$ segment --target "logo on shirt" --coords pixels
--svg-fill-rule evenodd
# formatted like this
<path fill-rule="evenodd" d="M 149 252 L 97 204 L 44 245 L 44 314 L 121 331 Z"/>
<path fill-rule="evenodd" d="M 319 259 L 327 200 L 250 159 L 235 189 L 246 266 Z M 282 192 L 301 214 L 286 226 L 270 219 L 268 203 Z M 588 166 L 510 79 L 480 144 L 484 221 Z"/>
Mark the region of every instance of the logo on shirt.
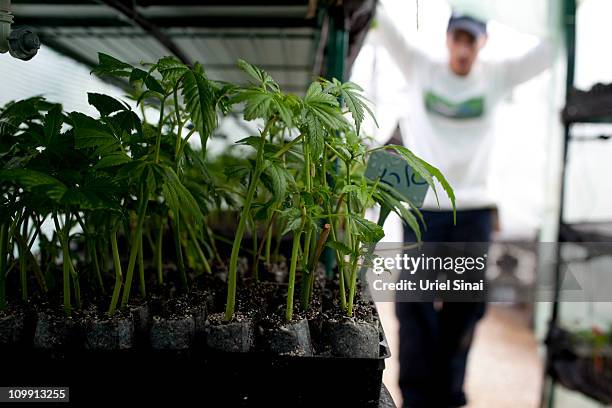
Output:
<path fill-rule="evenodd" d="M 425 93 L 425 105 L 428 112 L 448 118 L 459 119 L 471 119 L 481 117 L 484 113 L 484 97 L 475 97 L 458 103 L 450 101 L 430 91 Z"/>

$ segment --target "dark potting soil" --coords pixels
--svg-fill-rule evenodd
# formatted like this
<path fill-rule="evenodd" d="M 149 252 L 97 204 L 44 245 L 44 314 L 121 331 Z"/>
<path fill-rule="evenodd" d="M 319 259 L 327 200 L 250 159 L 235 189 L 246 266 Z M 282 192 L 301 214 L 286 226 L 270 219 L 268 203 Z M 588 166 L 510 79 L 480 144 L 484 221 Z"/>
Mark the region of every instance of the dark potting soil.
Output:
<path fill-rule="evenodd" d="M 0 347 L 9 347 L 20 343 L 24 337 L 25 325 L 25 314 L 21 309 L 10 307 L 8 309 L 0 312 Z"/>
<path fill-rule="evenodd" d="M 110 317 L 104 312 L 97 308 L 92 306 L 84 310 L 79 322 L 77 323 L 84 332 L 84 345 L 85 349 L 94 350 L 104 350 L 108 351 L 117 350 L 130 350 L 134 345 L 134 317 L 130 311 L 125 312 L 119 311 Z"/>
<path fill-rule="evenodd" d="M 107 351 L 131 349 L 134 345 L 134 319 L 130 312 L 117 311 L 114 316 L 110 317 L 102 310 L 93 304 L 78 311 L 74 311 L 70 317 L 66 316 L 63 310 L 51 306 L 39 307 L 33 314 L 34 325 L 33 346 L 38 349 L 50 350 L 59 353 L 76 350 L 103 350 Z"/>
<path fill-rule="evenodd" d="M 286 282 L 289 270 L 287 260 L 283 255 L 279 255 L 279 259 L 275 261 L 271 262 L 264 262 L 264 270 L 267 271 L 271 281 L 279 283 Z"/>
<path fill-rule="evenodd" d="M 324 320 L 322 326 L 322 334 L 323 354 L 329 354 L 335 357 L 366 358 L 378 358 L 380 351 L 380 333 L 378 325 L 376 323 L 361 321 L 351 318 L 346 317 L 339 320 Z"/>
<path fill-rule="evenodd" d="M 110 320 L 106 315 L 108 295 L 94 298 L 95 307 L 86 307 L 66 318 L 58 301 L 61 296 L 53 296 L 53 304 L 39 303 L 32 319 L 25 318 L 26 329 L 22 330 L 20 320 L 0 318 L 0 344 L 17 339 L 31 325 L 29 343 L 43 349 L 60 350 L 68 348 L 110 350 L 139 349 L 181 350 L 198 348 L 232 351 L 261 351 L 281 355 L 330 355 L 347 356 L 348 351 L 336 350 L 325 343 L 333 340 L 326 336 L 325 322 L 340 322 L 347 319 L 338 304 L 338 283 L 325 281 L 323 268 L 316 270 L 310 307 L 306 310 L 301 309 L 301 287 L 299 274 L 294 294 L 294 314 L 292 322 L 288 323 L 284 319 L 288 284 L 262 280 L 254 281 L 249 274 L 239 282 L 236 298 L 237 317 L 229 324 L 218 314 L 224 311 L 226 299 L 226 283 L 219 279 L 217 268 L 211 274 L 188 271 L 193 283 L 190 291 L 185 293 L 177 279 L 166 279 L 162 286 L 153 281 L 147 283 L 147 301 L 140 299 L 135 280 L 131 303 L 126 313 L 118 313 Z M 354 307 L 354 316 L 351 321 L 367 323 L 358 337 L 364 342 L 370 341 L 369 353 L 357 348 L 359 355 L 374 355 L 380 340 L 367 327 L 376 327 L 377 318 L 373 304 L 361 296 L 358 289 Z M 285 270 L 281 265 L 266 265 L 262 263 L 259 276 L 271 276 L 275 267 Z M 176 267 L 164 265 L 164 278 L 177 277 Z M 355 325 L 346 327 L 341 325 L 337 335 L 355 330 Z M 231 339 L 236 336 L 245 336 L 242 340 Z"/>
<path fill-rule="evenodd" d="M 254 347 L 255 342 L 254 329 L 254 323 L 252 319 L 240 313 L 236 313 L 232 321 L 225 321 L 223 314 L 219 313 L 210 315 L 205 327 L 205 344 L 208 349 L 225 352 L 244 353 L 251 351 Z"/>
<path fill-rule="evenodd" d="M 281 355 L 304 356 L 312 356 L 314 352 L 310 334 L 310 329 L 308 320 L 299 318 L 287 323 L 281 319 L 275 321 L 271 321 L 267 319 L 260 321 L 258 333 L 258 342 L 263 350 L 275 354 Z"/>
<path fill-rule="evenodd" d="M 198 291 L 167 300 L 159 305 L 159 310 L 156 310 L 152 320 L 150 331 L 150 345 L 153 350 L 188 350 L 196 340 L 203 337 L 206 318 L 207 303 L 206 295 L 202 292 Z"/>

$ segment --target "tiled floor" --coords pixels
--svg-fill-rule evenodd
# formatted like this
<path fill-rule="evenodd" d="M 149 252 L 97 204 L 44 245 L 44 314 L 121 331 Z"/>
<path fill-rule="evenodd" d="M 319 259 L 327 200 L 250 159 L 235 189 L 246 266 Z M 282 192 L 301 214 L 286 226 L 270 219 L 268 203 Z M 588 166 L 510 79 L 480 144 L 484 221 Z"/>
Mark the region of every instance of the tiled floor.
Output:
<path fill-rule="evenodd" d="M 470 402 L 467 408 L 536 408 L 539 402 L 542 366 L 537 348 L 538 344 L 528 326 L 528 316 L 526 312 L 515 308 L 498 305 L 490 305 L 487 314 L 478 327 L 469 361 L 466 384 L 466 391 Z M 397 385 L 398 371 L 397 351 L 398 341 L 398 324 L 395 316 L 393 303 L 379 303 L 378 308 L 393 355 L 387 362 L 387 367 L 384 373 L 384 381 L 399 407 L 402 399 Z"/>

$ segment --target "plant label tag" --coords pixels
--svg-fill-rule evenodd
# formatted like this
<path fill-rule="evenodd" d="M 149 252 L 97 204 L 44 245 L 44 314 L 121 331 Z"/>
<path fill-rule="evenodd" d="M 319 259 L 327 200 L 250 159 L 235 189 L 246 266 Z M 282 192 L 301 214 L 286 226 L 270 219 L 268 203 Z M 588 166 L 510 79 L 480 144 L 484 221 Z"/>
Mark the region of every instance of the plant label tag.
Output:
<path fill-rule="evenodd" d="M 367 178 L 374 181 L 380 178 L 380 182 L 388 185 L 396 189 L 399 193 L 407 198 L 417 207 L 421 207 L 429 187 L 427 183 L 421 176 L 417 174 L 407 162 L 399 156 L 393 153 L 382 150 L 371 153 L 365 174 Z"/>

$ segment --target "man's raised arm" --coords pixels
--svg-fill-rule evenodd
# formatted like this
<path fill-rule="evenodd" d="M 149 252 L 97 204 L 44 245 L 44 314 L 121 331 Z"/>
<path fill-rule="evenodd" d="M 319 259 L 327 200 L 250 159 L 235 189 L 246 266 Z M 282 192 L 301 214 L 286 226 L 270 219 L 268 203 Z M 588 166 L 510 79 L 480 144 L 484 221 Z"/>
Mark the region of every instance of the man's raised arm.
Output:
<path fill-rule="evenodd" d="M 380 3 L 377 5 L 376 18 L 377 25 L 376 30 L 382 43 L 385 47 L 399 68 L 405 76 L 409 76 L 412 72 L 414 66 L 428 58 L 425 54 L 409 43 L 405 38 L 389 15 L 387 10 L 384 5 Z"/>
<path fill-rule="evenodd" d="M 502 73 L 502 80 L 505 89 L 511 89 L 520 84 L 536 76 L 553 65 L 555 58 L 555 51 L 554 42 L 550 39 L 541 39 L 537 45 L 524 54 L 518 57 L 508 59 L 500 62 Z"/>

